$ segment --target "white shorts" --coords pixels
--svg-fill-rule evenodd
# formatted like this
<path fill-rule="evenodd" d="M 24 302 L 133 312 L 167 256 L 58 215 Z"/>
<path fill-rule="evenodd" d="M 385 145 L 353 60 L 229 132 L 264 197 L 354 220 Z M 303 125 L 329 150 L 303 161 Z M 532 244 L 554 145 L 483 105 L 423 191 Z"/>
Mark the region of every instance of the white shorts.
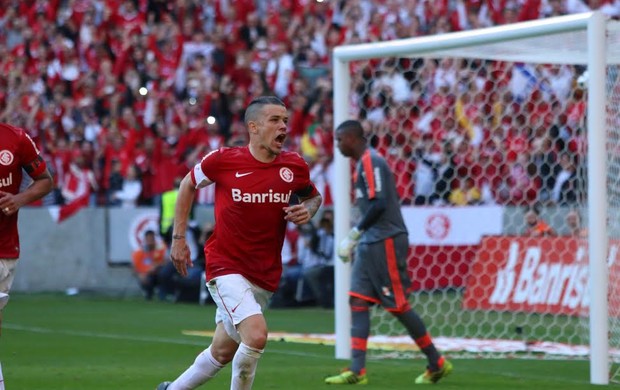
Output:
<path fill-rule="evenodd" d="M 242 276 L 238 274 L 229 274 L 211 279 L 207 284 L 211 296 L 217 306 L 215 321 L 216 324 L 222 322 L 228 335 L 240 344 L 241 339 L 236 327 L 243 320 L 253 315 L 262 314 L 267 305 L 273 293 L 259 287 L 252 283 Z"/>
<path fill-rule="evenodd" d="M 0 259 L 0 311 L 8 302 L 9 296 L 9 292 L 14 279 L 17 263 L 17 259 Z"/>

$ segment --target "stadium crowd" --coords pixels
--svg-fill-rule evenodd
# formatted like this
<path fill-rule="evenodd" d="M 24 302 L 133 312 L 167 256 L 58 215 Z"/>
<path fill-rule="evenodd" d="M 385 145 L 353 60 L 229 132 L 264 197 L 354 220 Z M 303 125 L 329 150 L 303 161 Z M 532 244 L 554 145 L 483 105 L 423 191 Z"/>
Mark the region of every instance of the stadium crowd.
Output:
<path fill-rule="evenodd" d="M 160 195 L 209 151 L 225 145 L 247 144 L 242 110 L 253 97 L 275 93 L 291 108 L 289 148 L 300 149 L 312 168 L 313 178 L 329 207 L 333 137 L 331 51 L 336 45 L 382 41 L 484 27 L 598 9 L 613 17 L 620 16 L 620 0 L 351 0 L 335 1 L 293 0 L 6 0 L 0 10 L 0 121 L 26 128 L 49 163 L 57 185 L 55 193 L 42 201 L 46 205 L 64 203 L 89 195 L 92 204 L 125 206 L 158 205 Z M 404 204 L 473 204 L 478 203 L 527 204 L 537 201 L 559 203 L 579 203 L 584 147 L 585 94 L 577 81 L 584 69 L 566 65 L 554 66 L 447 58 L 443 59 L 391 59 L 353 62 L 351 68 L 354 91 L 351 101 L 351 114 L 363 120 L 375 145 L 392 163 Z M 200 190 L 197 203 L 213 203 L 212 188 Z"/>

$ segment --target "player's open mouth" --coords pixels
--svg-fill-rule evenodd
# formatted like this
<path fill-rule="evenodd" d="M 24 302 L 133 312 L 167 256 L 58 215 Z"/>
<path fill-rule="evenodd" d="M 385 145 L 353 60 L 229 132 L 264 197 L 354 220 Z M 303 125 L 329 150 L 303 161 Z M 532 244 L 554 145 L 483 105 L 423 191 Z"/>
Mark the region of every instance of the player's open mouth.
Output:
<path fill-rule="evenodd" d="M 276 144 L 278 144 L 278 146 L 282 147 L 286 138 L 286 134 L 279 134 L 275 139 Z"/>

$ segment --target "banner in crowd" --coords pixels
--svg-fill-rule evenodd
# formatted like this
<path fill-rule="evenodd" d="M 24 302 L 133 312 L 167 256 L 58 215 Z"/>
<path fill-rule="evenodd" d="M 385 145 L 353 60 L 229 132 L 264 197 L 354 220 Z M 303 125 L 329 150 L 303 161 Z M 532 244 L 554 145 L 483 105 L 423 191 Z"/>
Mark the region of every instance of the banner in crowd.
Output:
<path fill-rule="evenodd" d="M 461 246 L 478 245 L 484 235 L 502 235 L 503 210 L 502 206 L 466 206 L 462 207 L 402 207 L 402 211 L 409 234 L 410 245 L 445 246 Z"/>
<path fill-rule="evenodd" d="M 58 206 L 58 205 L 48 207 L 48 210 L 52 219 L 57 223 L 61 223 L 72 216 L 78 213 L 79 211 L 88 206 L 89 202 L 89 198 L 90 194 L 87 193 L 63 205 Z"/>
<path fill-rule="evenodd" d="M 587 315 L 589 306 L 589 272 L 587 240 L 568 237 L 540 238 L 499 236 L 484 238 L 474 262 L 471 266 L 462 306 L 467 309 L 532 312 L 550 314 Z M 615 282 L 620 274 L 620 262 L 618 258 L 619 241 L 611 241 L 608 259 L 611 291 L 610 297 L 618 296 L 620 289 Z M 617 314 L 620 309 L 620 304 L 612 299 L 610 303 L 610 311 Z"/>

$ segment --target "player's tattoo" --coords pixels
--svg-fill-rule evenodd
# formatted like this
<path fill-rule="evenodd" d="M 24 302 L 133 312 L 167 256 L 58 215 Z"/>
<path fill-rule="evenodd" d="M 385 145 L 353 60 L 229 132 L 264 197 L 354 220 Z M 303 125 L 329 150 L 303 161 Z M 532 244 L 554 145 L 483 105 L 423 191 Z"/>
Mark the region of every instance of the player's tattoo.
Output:
<path fill-rule="evenodd" d="M 323 196 L 319 195 L 314 196 L 314 197 L 307 199 L 302 202 L 301 202 L 306 208 L 309 212 L 311 218 L 315 215 L 319 208 L 322 202 L 322 197 Z"/>

